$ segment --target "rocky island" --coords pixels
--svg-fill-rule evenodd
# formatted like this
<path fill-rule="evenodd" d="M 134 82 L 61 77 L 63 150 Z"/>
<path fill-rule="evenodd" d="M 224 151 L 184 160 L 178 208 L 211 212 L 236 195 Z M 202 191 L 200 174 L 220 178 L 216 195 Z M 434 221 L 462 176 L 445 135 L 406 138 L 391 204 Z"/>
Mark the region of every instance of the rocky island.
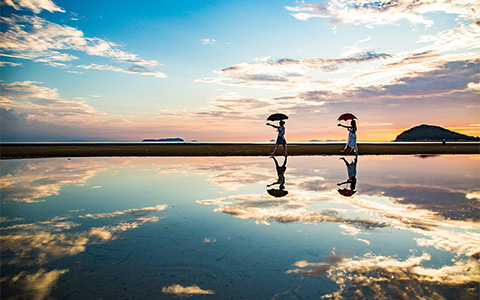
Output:
<path fill-rule="evenodd" d="M 183 142 L 185 141 L 181 138 L 164 138 L 162 139 L 145 139 L 141 141 L 143 142 Z"/>
<path fill-rule="evenodd" d="M 476 137 L 470 136 L 452 131 L 438 126 L 422 124 L 407 130 L 398 135 L 394 141 L 395 142 L 440 142 L 444 140 L 452 142 L 461 142 L 472 141 L 476 142 L 480 141 L 480 137 Z"/>

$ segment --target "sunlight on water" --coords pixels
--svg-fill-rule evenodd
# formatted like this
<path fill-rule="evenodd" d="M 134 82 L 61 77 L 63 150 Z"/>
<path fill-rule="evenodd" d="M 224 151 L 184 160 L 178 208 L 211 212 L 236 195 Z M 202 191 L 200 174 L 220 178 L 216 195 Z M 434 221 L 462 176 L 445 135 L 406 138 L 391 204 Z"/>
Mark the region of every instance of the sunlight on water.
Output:
<path fill-rule="evenodd" d="M 422 158 L 413 156 L 367 156 L 355 157 L 318 156 L 314 157 L 279 157 L 137 158 L 92 158 L 21 160 L 1 161 L 1 298 L 56 299 L 145 299 L 195 297 L 218 299 L 343 299 L 422 298 L 477 299 L 480 279 L 480 160 L 478 156 L 442 156 Z"/>

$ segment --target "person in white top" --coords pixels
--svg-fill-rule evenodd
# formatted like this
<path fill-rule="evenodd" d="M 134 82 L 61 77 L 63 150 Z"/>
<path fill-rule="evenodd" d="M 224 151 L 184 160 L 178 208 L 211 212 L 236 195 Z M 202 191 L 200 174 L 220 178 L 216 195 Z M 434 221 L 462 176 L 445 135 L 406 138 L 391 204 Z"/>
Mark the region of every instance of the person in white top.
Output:
<path fill-rule="evenodd" d="M 265 124 L 273 127 L 277 129 L 278 133 L 278 134 L 275 147 L 271 155 L 274 155 L 277 150 L 279 145 L 283 145 L 284 149 L 284 155 L 286 156 L 288 155 L 287 150 L 286 140 L 284 134 L 285 136 L 285 127 L 284 125 L 285 123 L 282 119 L 279 123 L 280 126 L 277 126 L 269 123 Z"/>
<path fill-rule="evenodd" d="M 347 144 L 346 144 L 344 149 L 340 152 L 345 152 L 348 147 L 349 147 L 353 150 L 355 154 L 358 154 L 357 138 L 356 134 L 357 130 L 356 120 L 352 120 L 350 126 L 347 126 L 340 124 L 337 125 L 341 127 L 347 128 L 347 129 L 349 133 Z"/>

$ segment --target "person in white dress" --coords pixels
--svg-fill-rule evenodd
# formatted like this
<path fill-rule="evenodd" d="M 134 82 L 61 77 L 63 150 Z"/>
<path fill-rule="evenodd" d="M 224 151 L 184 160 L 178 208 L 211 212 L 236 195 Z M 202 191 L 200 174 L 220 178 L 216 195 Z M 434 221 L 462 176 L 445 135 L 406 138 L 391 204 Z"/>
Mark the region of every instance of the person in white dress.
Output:
<path fill-rule="evenodd" d="M 277 129 L 278 133 L 278 134 L 275 147 L 271 155 L 274 155 L 279 145 L 283 145 L 284 149 L 284 156 L 286 156 L 288 155 L 287 150 L 286 140 L 284 134 L 285 136 L 285 127 L 284 125 L 285 123 L 282 119 L 279 123 L 280 126 L 277 126 L 269 123 L 265 124 L 273 127 Z"/>
<path fill-rule="evenodd" d="M 347 126 L 340 124 L 337 125 L 341 127 L 347 128 L 348 132 L 349 132 L 347 144 L 346 144 L 344 149 L 340 152 L 345 152 L 349 146 L 352 149 L 355 154 L 358 154 L 357 138 L 356 134 L 357 130 L 356 120 L 352 120 L 350 126 Z"/>

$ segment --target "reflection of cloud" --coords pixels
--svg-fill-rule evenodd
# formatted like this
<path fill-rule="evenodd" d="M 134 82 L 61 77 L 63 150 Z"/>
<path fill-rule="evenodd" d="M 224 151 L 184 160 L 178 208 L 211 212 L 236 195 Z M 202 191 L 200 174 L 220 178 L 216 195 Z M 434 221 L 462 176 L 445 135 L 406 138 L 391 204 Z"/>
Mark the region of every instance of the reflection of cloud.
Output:
<path fill-rule="evenodd" d="M 87 230 L 79 232 L 70 232 L 70 230 L 81 225 L 71 222 L 65 222 L 61 219 L 56 219 L 49 221 L 39 222 L 32 224 L 19 224 L 1 228 L 2 231 L 0 248 L 3 254 L 7 249 L 13 253 L 12 257 L 2 257 L 2 264 L 35 264 L 42 265 L 52 260 L 67 256 L 72 256 L 85 251 L 88 245 L 103 243 L 116 239 L 118 233 L 128 230 L 136 228 L 145 223 L 158 222 L 159 218 L 149 214 L 165 209 L 167 205 L 157 205 L 159 206 L 127 210 L 125 211 L 92 215 L 87 215 L 79 218 L 109 218 L 114 216 L 119 217 L 127 214 L 133 217 L 132 219 L 122 220 L 118 220 L 116 224 L 99 227 L 93 227 Z"/>
<path fill-rule="evenodd" d="M 199 287 L 196 285 L 184 287 L 178 284 L 175 284 L 170 286 L 162 288 L 162 292 L 165 293 L 170 294 L 174 294 L 180 297 L 189 297 L 195 295 L 211 295 L 215 294 L 214 291 L 210 290 L 203 290 Z"/>
<path fill-rule="evenodd" d="M 215 243 L 217 240 L 214 238 L 204 238 L 204 243 Z"/>
<path fill-rule="evenodd" d="M 348 224 L 359 228 L 368 229 L 388 226 L 386 223 L 373 220 L 357 218 L 351 218 L 344 215 L 338 210 L 327 209 L 320 211 L 312 211 L 306 208 L 314 201 L 322 201 L 314 195 L 308 195 L 278 199 L 273 199 L 265 195 L 241 195 L 209 200 L 197 201 L 197 203 L 207 205 L 219 205 L 214 211 L 229 214 L 241 219 L 252 219 L 264 224 L 269 224 L 272 220 L 283 223 L 302 222 L 310 223 L 333 222 L 344 224 Z M 328 195 L 323 201 L 331 200 Z"/>
<path fill-rule="evenodd" d="M 32 163 L 26 163 L 24 167 L 0 177 L 0 187 L 2 190 L 2 200 L 6 200 L 31 203 L 36 202 L 43 201 L 43 198 L 58 194 L 62 186 L 70 184 L 83 185 L 86 181 L 94 176 L 99 172 L 103 171 L 107 168 L 100 166 L 100 162 L 90 161 L 86 163 L 82 160 L 77 160 L 71 161 L 67 164 L 59 160 L 51 160 Z"/>
<path fill-rule="evenodd" d="M 390 173 L 396 175 L 397 184 L 392 184 L 390 179 L 381 178 L 377 185 L 363 184 L 359 194 L 350 199 L 341 198 L 336 193 L 328 179 L 328 174 L 315 172 L 309 167 L 299 168 L 291 168 L 288 179 L 290 193 L 287 198 L 273 199 L 266 194 L 234 195 L 227 197 L 196 201 L 200 204 L 215 206 L 214 211 L 229 214 L 237 218 L 254 220 L 259 223 L 268 224 L 272 222 L 304 222 L 308 223 L 327 222 L 337 222 L 345 235 L 350 235 L 356 240 L 369 244 L 369 239 L 360 238 L 367 233 L 366 229 L 388 227 L 410 231 L 418 235 L 415 240 L 419 246 L 433 247 L 461 255 L 471 256 L 478 252 L 480 244 L 479 226 L 475 220 L 478 209 L 476 191 L 467 191 L 476 181 L 466 178 L 458 182 L 459 186 L 445 184 L 451 180 L 442 177 L 431 185 L 419 184 L 418 179 L 423 178 L 422 173 L 404 183 L 399 166 L 406 163 L 403 159 L 397 161 L 390 158 L 388 162 Z M 434 162 L 427 162 L 426 174 L 434 174 L 438 168 L 445 170 L 451 166 L 445 158 L 438 157 Z M 244 178 L 252 168 L 244 168 L 228 175 L 228 179 L 234 182 L 235 177 Z M 373 161 L 384 161 L 385 157 L 367 159 L 367 165 L 375 166 L 373 173 L 377 172 L 379 166 Z M 448 174 L 457 174 L 461 168 L 457 169 L 452 168 Z M 457 161 L 461 164 L 468 164 L 468 157 L 467 162 Z M 221 165 L 215 165 L 221 170 Z M 260 183 L 254 180 L 250 183 Z"/>
<path fill-rule="evenodd" d="M 368 254 L 363 257 L 346 258 L 335 253 L 324 262 L 316 263 L 310 263 L 306 261 L 299 261 L 292 265 L 296 268 L 287 271 L 287 273 L 295 273 L 305 276 L 325 276 L 339 285 L 339 290 L 331 294 L 323 295 L 322 299 L 384 299 L 386 294 L 399 299 L 437 298 L 442 299 L 475 299 L 478 295 L 478 283 L 480 279 L 480 263 L 472 259 L 457 261 L 451 266 L 444 266 L 437 269 L 421 266 L 422 262 L 430 260 L 430 255 L 426 253 L 418 257 L 413 256 L 403 261 L 391 257 Z"/>
<path fill-rule="evenodd" d="M 469 199 L 467 193 L 436 186 L 412 185 L 393 185 L 381 188 L 384 196 L 392 197 L 402 205 L 414 205 L 418 208 L 438 213 L 444 218 L 454 220 L 469 220 L 480 221 L 480 209 L 478 206 L 478 200 L 474 198 Z M 378 190 L 378 187 L 365 185 L 364 192 L 368 194 L 370 189 Z"/>
<path fill-rule="evenodd" d="M 2 294 L 12 293 L 12 286 L 20 289 L 15 291 L 15 296 L 8 299 L 26 299 L 41 300 L 46 298 L 49 294 L 61 275 L 62 275 L 70 270 L 56 270 L 48 271 L 42 268 L 35 273 L 29 274 L 27 272 L 23 271 L 16 275 L 11 277 L 3 277 L 1 280 L 9 282 L 9 287 L 8 291 L 2 291 Z"/>
<path fill-rule="evenodd" d="M 132 215 L 133 216 L 137 219 L 144 216 L 148 215 L 148 213 L 161 211 L 168 207 L 167 205 L 158 205 L 154 207 L 149 207 L 138 209 L 131 209 L 109 213 L 89 214 L 82 216 L 79 217 L 82 218 L 94 218 L 92 219 L 108 218 L 122 216 L 128 214 Z"/>
<path fill-rule="evenodd" d="M 224 190 L 235 190 L 242 186 L 246 184 L 253 183 L 260 183 L 264 182 L 270 178 L 265 175 L 257 173 L 251 172 L 242 172 L 228 171 L 226 172 L 221 172 L 216 175 L 210 176 L 208 180 L 213 183 L 217 186 Z"/>

